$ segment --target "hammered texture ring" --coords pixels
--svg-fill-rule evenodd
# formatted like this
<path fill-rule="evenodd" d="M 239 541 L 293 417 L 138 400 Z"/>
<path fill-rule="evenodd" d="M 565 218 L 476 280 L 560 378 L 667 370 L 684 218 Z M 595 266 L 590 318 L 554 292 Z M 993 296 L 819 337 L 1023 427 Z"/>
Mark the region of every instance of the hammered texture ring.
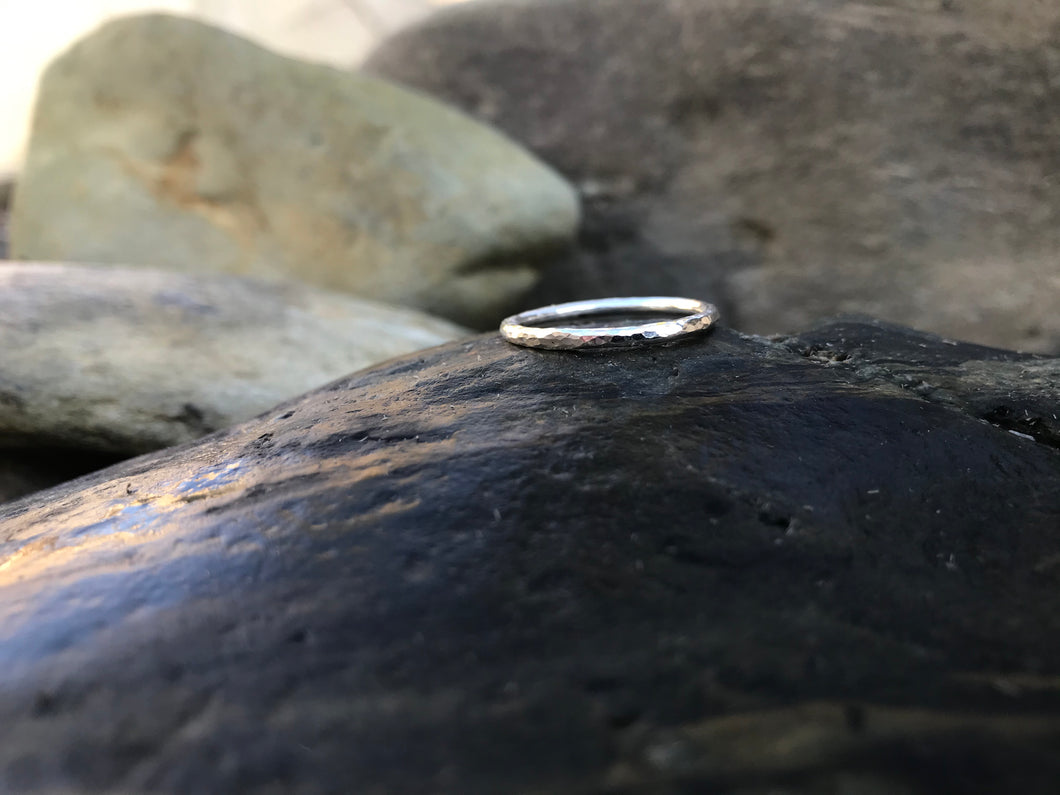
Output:
<path fill-rule="evenodd" d="M 713 305 L 699 300 L 674 297 L 626 297 L 579 301 L 548 306 L 521 313 L 505 319 L 500 326 L 501 335 L 512 344 L 528 347 L 554 349 L 633 347 L 667 342 L 709 329 L 718 319 L 718 309 Z M 575 318 L 610 313 L 682 314 L 677 318 L 632 325 L 584 327 L 548 324 Z"/>

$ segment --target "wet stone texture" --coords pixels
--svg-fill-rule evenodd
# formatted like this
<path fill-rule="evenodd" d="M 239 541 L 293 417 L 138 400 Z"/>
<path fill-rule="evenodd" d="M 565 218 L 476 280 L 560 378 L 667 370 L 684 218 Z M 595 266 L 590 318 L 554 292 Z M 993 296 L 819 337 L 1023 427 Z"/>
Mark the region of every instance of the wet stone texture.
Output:
<path fill-rule="evenodd" d="M 8 791 L 689 793 L 694 792 L 1053 793 L 1060 774 L 1060 524 L 1057 361 L 965 345 L 868 322 L 840 321 L 793 339 L 745 338 L 723 328 L 685 344 L 640 351 L 569 353 L 518 349 L 491 335 L 406 357 L 344 380 L 204 440 L 136 459 L 0 509 L 0 788 Z"/>

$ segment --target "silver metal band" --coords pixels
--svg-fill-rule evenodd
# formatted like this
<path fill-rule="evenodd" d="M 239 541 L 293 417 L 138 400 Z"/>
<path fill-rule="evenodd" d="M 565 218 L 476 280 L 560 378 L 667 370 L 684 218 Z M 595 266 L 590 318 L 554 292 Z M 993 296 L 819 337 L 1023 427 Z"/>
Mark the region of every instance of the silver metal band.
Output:
<path fill-rule="evenodd" d="M 520 346 L 554 349 L 600 348 L 637 346 L 664 342 L 709 329 L 718 319 L 718 310 L 714 305 L 694 299 L 671 297 L 629 297 L 579 301 L 548 306 L 521 313 L 507 318 L 501 323 L 500 332 L 507 341 Z M 591 327 L 545 326 L 541 324 L 551 321 L 616 312 L 685 313 L 679 318 L 636 325 Z"/>

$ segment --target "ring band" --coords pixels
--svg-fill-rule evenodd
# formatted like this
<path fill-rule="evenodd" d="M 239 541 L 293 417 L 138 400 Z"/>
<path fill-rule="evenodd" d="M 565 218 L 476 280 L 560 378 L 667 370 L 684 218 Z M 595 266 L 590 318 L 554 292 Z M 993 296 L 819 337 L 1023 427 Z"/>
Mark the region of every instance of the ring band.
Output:
<path fill-rule="evenodd" d="M 694 299 L 670 297 L 629 297 L 578 301 L 548 306 L 521 313 L 507 318 L 501 323 L 500 332 L 507 341 L 520 346 L 553 349 L 601 348 L 638 346 L 665 342 L 709 329 L 718 319 L 719 313 L 714 305 Z M 635 325 L 591 327 L 541 326 L 543 322 L 615 312 L 685 313 L 681 318 Z"/>

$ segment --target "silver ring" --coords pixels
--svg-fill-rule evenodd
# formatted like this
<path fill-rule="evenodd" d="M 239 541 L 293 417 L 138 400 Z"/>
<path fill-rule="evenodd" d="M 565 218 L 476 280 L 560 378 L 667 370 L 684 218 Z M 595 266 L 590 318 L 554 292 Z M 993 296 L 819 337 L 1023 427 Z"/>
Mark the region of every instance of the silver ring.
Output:
<path fill-rule="evenodd" d="M 717 321 L 719 314 L 715 305 L 694 299 L 671 297 L 629 297 L 579 301 L 548 306 L 521 313 L 507 318 L 501 323 L 500 332 L 507 341 L 520 346 L 551 349 L 630 347 L 666 342 L 708 329 Z M 589 327 L 545 326 L 541 324 L 546 322 L 613 312 L 685 313 L 679 318 L 636 325 Z"/>

